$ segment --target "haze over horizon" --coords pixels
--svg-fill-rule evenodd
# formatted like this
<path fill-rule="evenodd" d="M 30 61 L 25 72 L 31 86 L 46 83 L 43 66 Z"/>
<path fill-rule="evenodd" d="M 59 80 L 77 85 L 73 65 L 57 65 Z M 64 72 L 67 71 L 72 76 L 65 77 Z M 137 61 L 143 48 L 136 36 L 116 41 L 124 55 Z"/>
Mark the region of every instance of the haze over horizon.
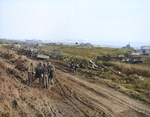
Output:
<path fill-rule="evenodd" d="M 15 39 L 31 39 L 48 40 L 54 42 L 88 42 L 92 44 L 101 45 L 124 46 L 129 43 L 133 47 L 139 47 L 145 45 L 150 45 L 150 6 L 150 0 L 106 0 L 108 1 L 102 0 L 79 0 L 81 1 L 73 0 L 62 0 L 64 1 L 56 0 L 0 0 L 0 38 Z"/>

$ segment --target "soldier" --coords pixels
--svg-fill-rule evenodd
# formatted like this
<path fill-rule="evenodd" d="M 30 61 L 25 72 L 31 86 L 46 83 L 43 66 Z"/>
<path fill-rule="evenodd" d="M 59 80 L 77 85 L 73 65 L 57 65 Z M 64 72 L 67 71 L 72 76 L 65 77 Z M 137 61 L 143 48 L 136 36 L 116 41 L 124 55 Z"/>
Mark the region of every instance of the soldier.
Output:
<path fill-rule="evenodd" d="M 75 73 L 76 67 L 75 69 L 76 65 L 76 62 L 73 62 L 73 60 L 70 64 L 70 71 L 71 73 Z"/>
<path fill-rule="evenodd" d="M 48 69 L 45 63 L 43 65 L 43 76 L 44 84 L 44 88 L 48 88 L 48 78 L 49 74 Z"/>
<path fill-rule="evenodd" d="M 47 64 L 48 72 L 49 72 L 48 83 L 50 83 L 53 87 L 54 83 L 53 78 L 55 77 L 55 73 L 54 70 L 55 72 L 55 67 L 50 63 L 52 62 L 48 62 Z"/>
<path fill-rule="evenodd" d="M 77 70 L 78 67 L 79 69 L 79 66 L 75 61 L 73 69 L 73 73 L 75 74 Z"/>
<path fill-rule="evenodd" d="M 35 77 L 38 78 L 39 78 L 39 83 L 40 85 L 42 80 L 43 74 L 43 63 L 44 62 L 40 61 L 38 66 L 35 68 L 36 72 Z"/>
<path fill-rule="evenodd" d="M 29 84 L 27 85 L 31 86 L 32 84 L 35 73 L 35 70 L 32 62 L 31 62 L 29 67 L 28 70 L 28 78 Z"/>
<path fill-rule="evenodd" d="M 74 66 L 74 64 L 73 60 L 70 64 L 70 65 L 71 70 Z"/>

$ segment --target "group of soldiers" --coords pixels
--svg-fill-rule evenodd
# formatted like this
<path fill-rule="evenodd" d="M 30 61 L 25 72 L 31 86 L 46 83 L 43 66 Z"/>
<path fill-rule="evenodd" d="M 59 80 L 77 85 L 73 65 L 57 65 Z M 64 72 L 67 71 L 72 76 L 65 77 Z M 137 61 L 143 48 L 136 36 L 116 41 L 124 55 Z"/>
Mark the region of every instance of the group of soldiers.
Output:
<path fill-rule="evenodd" d="M 51 62 L 44 63 L 41 61 L 40 61 L 37 67 L 34 67 L 33 63 L 31 61 L 28 71 L 28 76 L 29 86 L 31 86 L 33 81 L 34 81 L 35 78 L 39 78 L 39 84 L 44 85 L 44 88 L 48 88 L 48 84 L 50 83 L 53 87 L 54 83 L 53 79 L 55 76 L 55 68 L 52 64 Z"/>
<path fill-rule="evenodd" d="M 78 67 L 79 69 L 79 65 L 75 62 L 73 61 L 69 64 L 70 68 L 70 72 L 75 74 L 75 73 L 77 69 Z"/>
<path fill-rule="evenodd" d="M 48 88 L 48 84 L 50 84 L 52 86 L 54 85 L 54 81 L 53 80 L 55 76 L 56 78 L 55 73 L 55 68 L 52 64 L 51 62 L 44 62 L 40 61 L 38 65 L 35 67 L 34 68 L 33 62 L 31 62 L 29 67 L 28 70 L 28 85 L 31 86 L 35 79 L 38 78 L 39 78 L 39 84 L 43 86 L 45 87 L 43 88 Z M 78 69 L 80 65 L 79 65 L 75 62 L 72 61 L 69 65 L 70 67 L 70 72 L 75 74 L 75 73 L 77 69 L 77 67 Z"/>

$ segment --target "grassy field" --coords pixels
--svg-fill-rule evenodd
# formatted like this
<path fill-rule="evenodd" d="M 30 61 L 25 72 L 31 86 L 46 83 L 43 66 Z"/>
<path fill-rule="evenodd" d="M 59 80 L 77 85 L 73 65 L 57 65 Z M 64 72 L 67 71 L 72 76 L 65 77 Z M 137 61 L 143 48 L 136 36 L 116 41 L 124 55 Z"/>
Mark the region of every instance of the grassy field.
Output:
<path fill-rule="evenodd" d="M 133 49 L 120 49 L 116 48 L 100 47 L 83 47 L 73 46 L 61 45 L 51 46 L 47 45 L 43 48 L 41 49 L 47 53 L 50 53 L 52 50 L 57 49 L 61 51 L 62 56 L 67 56 L 72 57 L 70 56 L 80 59 L 84 59 L 88 60 L 90 59 L 94 59 L 94 57 L 99 56 L 109 55 L 112 56 L 116 56 L 120 54 L 125 53 L 127 51 L 133 51 Z"/>
<path fill-rule="evenodd" d="M 104 66 L 103 65 L 114 70 L 115 71 L 119 72 L 123 75 L 121 76 L 119 75 L 114 73 L 110 70 L 106 69 L 103 70 L 99 69 L 90 69 L 87 67 L 79 69 L 78 74 L 83 76 L 90 81 L 96 83 L 102 83 L 107 85 L 115 89 L 116 90 L 121 92 L 132 98 L 140 100 L 145 102 L 150 103 L 150 65 L 148 64 L 128 64 L 122 63 L 118 61 L 116 62 L 106 62 L 98 61 L 97 64 L 100 67 Z M 120 54 L 125 54 L 126 51 L 133 51 L 133 49 L 121 49 L 117 48 L 97 47 L 83 47 L 67 46 L 63 45 L 59 46 L 48 46 L 48 45 L 41 49 L 47 53 L 48 53 L 55 49 L 59 49 L 61 52 L 62 56 L 65 56 L 77 58 L 77 59 L 86 61 L 93 60 L 97 56 L 116 56 Z M 145 59 L 147 63 L 149 62 L 150 58 L 149 56 L 145 56 L 144 59 Z"/>

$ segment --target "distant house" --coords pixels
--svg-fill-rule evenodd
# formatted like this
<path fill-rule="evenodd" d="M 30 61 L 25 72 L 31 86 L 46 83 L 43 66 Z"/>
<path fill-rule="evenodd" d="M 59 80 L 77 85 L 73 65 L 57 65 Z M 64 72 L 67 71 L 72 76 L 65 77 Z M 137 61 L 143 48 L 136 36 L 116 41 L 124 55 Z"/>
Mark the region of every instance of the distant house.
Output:
<path fill-rule="evenodd" d="M 150 50 L 150 46 L 141 46 L 141 50 Z"/>
<path fill-rule="evenodd" d="M 144 56 L 145 55 L 150 55 L 150 46 L 141 46 L 141 50 Z"/>

